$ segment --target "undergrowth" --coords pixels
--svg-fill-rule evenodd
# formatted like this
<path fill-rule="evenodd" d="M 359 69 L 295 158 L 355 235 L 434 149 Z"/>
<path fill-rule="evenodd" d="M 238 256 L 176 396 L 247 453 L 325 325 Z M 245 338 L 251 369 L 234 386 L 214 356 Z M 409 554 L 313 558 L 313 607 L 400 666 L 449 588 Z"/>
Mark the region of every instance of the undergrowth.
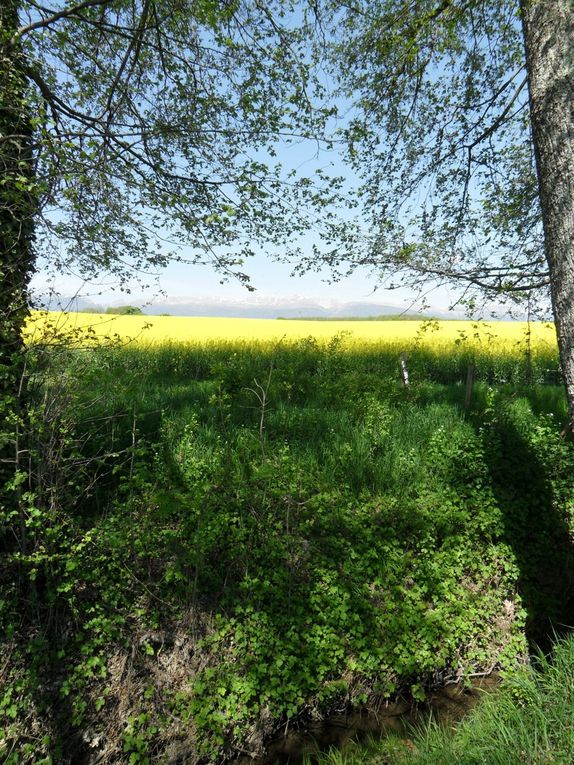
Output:
<path fill-rule="evenodd" d="M 526 658 L 526 634 L 543 634 L 564 618 L 570 582 L 574 452 L 559 435 L 565 404 L 554 387 L 541 385 L 555 361 L 472 357 L 479 373 L 470 410 L 463 407 L 467 356 L 457 347 L 450 357 L 415 348 L 409 353 L 412 385 L 400 386 L 396 354 L 346 348 L 342 337 L 321 349 L 310 339 L 294 345 L 72 350 L 50 358 L 30 408 L 30 459 L 11 487 L 20 504 L 3 506 L 0 620 L 3 644 L 0 708 L 0 753 L 5 763 L 64 763 L 98 757 L 104 762 L 222 761 L 239 753 L 261 754 L 268 738 L 286 724 L 299 725 L 328 711 L 399 695 L 421 701 L 432 684 L 518 664 Z"/>

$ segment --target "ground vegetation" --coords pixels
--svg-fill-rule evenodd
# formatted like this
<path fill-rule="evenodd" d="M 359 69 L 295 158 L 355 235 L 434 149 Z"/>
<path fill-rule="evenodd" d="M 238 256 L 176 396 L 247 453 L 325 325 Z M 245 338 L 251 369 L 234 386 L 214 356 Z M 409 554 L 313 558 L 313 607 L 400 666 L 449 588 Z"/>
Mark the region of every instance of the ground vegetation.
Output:
<path fill-rule="evenodd" d="M 437 683 L 515 666 L 527 660 L 528 638 L 541 641 L 569 619 L 574 454 L 559 432 L 567 402 L 552 378 L 558 362 L 554 352 L 502 356 L 454 342 L 449 353 L 415 344 L 409 349 L 410 385 L 401 385 L 396 348 L 347 345 L 344 335 L 321 345 L 311 337 L 294 343 L 173 345 L 63 349 L 34 359 L 39 401 L 50 402 L 32 410 L 33 490 L 24 484 L 26 554 L 17 549 L 3 556 L 1 617 L 4 656 L 0 705 L 2 758 L 8 763 L 69 762 L 98 757 L 107 762 L 224 761 L 241 753 L 260 755 L 271 736 L 330 711 L 401 696 L 415 704 Z M 478 372 L 471 406 L 465 408 L 465 375 L 471 359 Z M 28 601 L 23 612 L 21 580 L 27 582 Z"/>

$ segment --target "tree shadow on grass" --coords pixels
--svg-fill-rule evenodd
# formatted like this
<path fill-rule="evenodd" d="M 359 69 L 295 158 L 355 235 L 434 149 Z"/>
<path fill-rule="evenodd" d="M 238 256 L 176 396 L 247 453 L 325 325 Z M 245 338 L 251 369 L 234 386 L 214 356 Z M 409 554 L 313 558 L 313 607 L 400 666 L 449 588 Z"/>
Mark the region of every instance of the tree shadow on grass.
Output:
<path fill-rule="evenodd" d="M 558 633 L 574 628 L 574 550 L 571 521 L 568 517 L 567 502 L 568 488 L 571 494 L 574 481 L 574 448 L 561 440 L 555 427 L 531 420 L 527 425 L 520 421 L 520 415 L 509 406 L 497 416 L 485 436 L 487 443 L 485 453 L 493 491 L 503 514 L 506 540 L 513 550 L 520 570 L 519 590 L 528 615 L 526 629 L 529 643 L 547 650 Z"/>
<path fill-rule="evenodd" d="M 548 651 L 557 634 L 574 628 L 574 520 L 568 515 L 568 497 L 574 495 L 574 445 L 560 438 L 559 427 L 567 412 L 563 388 L 559 386 L 532 386 L 519 391 L 511 386 L 499 386 L 495 392 L 483 383 L 474 387 L 472 402 L 466 416 L 484 440 L 484 457 L 487 463 L 489 482 L 496 501 L 502 512 L 505 540 L 513 550 L 520 573 L 519 590 L 527 614 L 526 633 L 529 644 Z M 430 386 L 420 392 L 419 403 L 446 403 L 464 411 L 465 386 Z"/>

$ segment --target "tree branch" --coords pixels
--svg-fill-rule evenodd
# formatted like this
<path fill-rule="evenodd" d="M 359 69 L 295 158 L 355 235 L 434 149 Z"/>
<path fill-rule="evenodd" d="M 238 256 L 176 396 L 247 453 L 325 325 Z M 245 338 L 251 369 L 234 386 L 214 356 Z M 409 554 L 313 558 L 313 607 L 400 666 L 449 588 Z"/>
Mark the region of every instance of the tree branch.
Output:
<path fill-rule="evenodd" d="M 11 38 L 11 44 L 13 45 L 21 38 L 32 31 L 36 29 L 48 27 L 62 19 L 75 16 L 80 11 L 86 8 L 105 5 L 109 4 L 109 0 L 86 0 L 76 5 L 54 13 L 48 17 L 19 28 Z"/>

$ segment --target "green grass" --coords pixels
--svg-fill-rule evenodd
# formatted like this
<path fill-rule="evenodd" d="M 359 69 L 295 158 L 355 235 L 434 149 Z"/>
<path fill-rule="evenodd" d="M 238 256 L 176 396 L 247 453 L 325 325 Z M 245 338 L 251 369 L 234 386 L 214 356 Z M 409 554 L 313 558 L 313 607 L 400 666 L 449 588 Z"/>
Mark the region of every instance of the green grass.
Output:
<path fill-rule="evenodd" d="M 458 346 L 449 354 L 414 348 L 408 351 L 412 385 L 400 386 L 396 353 L 382 348 L 344 351 L 336 340 L 323 350 L 310 339 L 292 346 L 214 345 L 203 348 L 106 348 L 51 356 L 31 419 L 36 490 L 24 494 L 27 553 L 10 548 L 12 515 L 1 516 L 6 540 L 0 620 L 13 658 L 4 675 L 0 711 L 5 741 L 17 751 L 29 726 L 39 731 L 27 762 L 78 756 L 68 749 L 83 731 L 117 725 L 105 735 L 127 761 L 164 756 L 170 737 L 190 736 L 190 754 L 213 762 L 248 746 L 260 752 L 266 737 L 291 722 L 326 713 L 332 706 L 367 703 L 372 694 L 421 698 L 434 677 L 514 665 L 526 653 L 527 637 L 543 635 L 565 617 L 564 602 L 571 585 L 574 452 L 558 435 L 565 412 L 564 394 L 544 381 L 557 360 L 537 357 L 528 368 L 522 356 L 473 356 L 478 378 L 470 410 L 464 411 L 464 382 L 469 356 Z M 134 668 L 129 677 L 113 675 L 124 655 Z M 52 677 L 50 696 L 43 697 L 41 677 Z M 180 664 L 180 645 L 189 646 L 187 659 Z M 164 674 L 172 666 L 182 667 L 174 679 Z"/>

